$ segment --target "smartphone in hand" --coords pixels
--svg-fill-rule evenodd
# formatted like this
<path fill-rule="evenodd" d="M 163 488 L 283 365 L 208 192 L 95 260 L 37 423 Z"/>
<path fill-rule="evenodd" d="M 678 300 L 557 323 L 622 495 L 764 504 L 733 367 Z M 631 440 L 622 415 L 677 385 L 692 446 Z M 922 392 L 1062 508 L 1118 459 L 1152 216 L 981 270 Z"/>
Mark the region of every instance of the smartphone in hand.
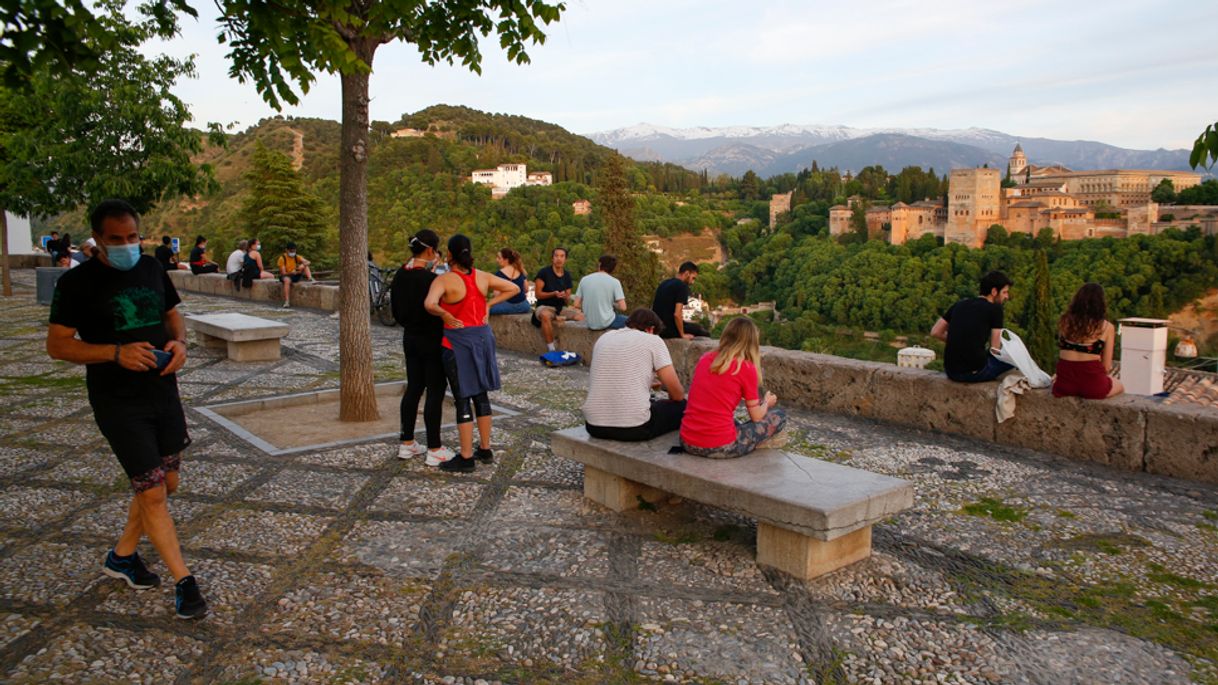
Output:
<path fill-rule="evenodd" d="M 154 349 L 152 351 L 156 359 L 156 370 L 163 370 L 170 362 L 173 356 L 171 353 L 160 350 Z"/>

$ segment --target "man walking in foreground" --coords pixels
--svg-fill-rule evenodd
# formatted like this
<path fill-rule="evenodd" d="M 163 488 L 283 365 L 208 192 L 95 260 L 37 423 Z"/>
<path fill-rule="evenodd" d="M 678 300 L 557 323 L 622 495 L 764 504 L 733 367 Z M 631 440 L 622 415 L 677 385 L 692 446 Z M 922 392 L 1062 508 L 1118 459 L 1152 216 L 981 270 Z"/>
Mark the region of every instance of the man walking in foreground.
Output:
<path fill-rule="evenodd" d="M 1002 305 L 1009 299 L 1012 282 L 1003 272 L 994 271 L 985 275 L 980 281 L 980 296 L 961 300 L 948 309 L 936 323 L 929 334 L 945 342 L 944 365 L 946 375 L 953 381 L 969 383 L 992 381 L 1015 367 L 994 357 L 1002 343 L 1001 332 L 1004 326 Z"/>
<path fill-rule="evenodd" d="M 127 475 L 135 493 L 124 532 L 104 561 L 103 572 L 140 591 L 160 585 L 160 578 L 147 568 L 136 549 L 140 538 L 146 535 L 176 581 L 176 616 L 181 619 L 199 618 L 207 614 L 207 604 L 185 564 L 166 500 L 178 487 L 181 452 L 190 442 L 174 373 L 184 365 L 187 351 L 184 321 L 176 306 L 181 302 L 172 283 L 155 258 L 141 255 L 138 216 L 131 206 L 122 200 L 106 200 L 91 213 L 92 234 L 98 245 L 97 256 L 60 277 L 54 294 L 46 345 L 51 358 L 87 365 L 86 388 L 96 422 Z"/>

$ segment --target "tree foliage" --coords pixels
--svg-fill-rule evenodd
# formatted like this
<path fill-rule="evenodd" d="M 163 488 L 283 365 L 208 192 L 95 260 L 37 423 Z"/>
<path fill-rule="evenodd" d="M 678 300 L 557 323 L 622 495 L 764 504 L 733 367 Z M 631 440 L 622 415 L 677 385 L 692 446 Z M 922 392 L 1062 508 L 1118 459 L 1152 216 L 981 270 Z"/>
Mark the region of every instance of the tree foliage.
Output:
<path fill-rule="evenodd" d="M 247 187 L 241 213 L 241 224 L 245 236 L 259 238 L 264 247 L 273 252 L 279 252 L 289 242 L 294 242 L 301 253 L 322 267 L 333 262 L 332 246 L 328 245 L 326 230 L 330 214 L 325 204 L 305 187 L 287 155 L 270 149 L 259 142 L 251 159 L 251 169 L 246 173 Z"/>
<path fill-rule="evenodd" d="M 1182 205 L 1218 205 L 1218 180 L 1212 179 L 1208 179 L 1200 184 L 1183 190 L 1176 194 L 1176 203 Z"/>
<path fill-rule="evenodd" d="M 137 48 L 158 31 L 154 21 L 132 23 L 122 16 L 120 4 L 110 3 L 94 21 L 112 36 L 93 71 L 36 68 L 23 90 L 0 91 L 0 206 L 20 214 L 52 214 L 109 197 L 122 197 L 143 213 L 165 197 L 197 194 L 216 188 L 211 167 L 193 165 L 191 157 L 202 149 L 201 135 L 186 127 L 191 117 L 186 105 L 170 91 L 180 78 L 194 76 L 193 61 L 143 55 Z"/>
<path fill-rule="evenodd" d="M 426 64 L 458 63 L 479 74 L 481 70 L 480 38 L 495 34 L 510 63 L 528 63 L 527 45 L 545 42 L 542 26 L 558 19 L 565 5 L 536 0 L 285 0 L 272 4 L 251 0 L 216 0 L 222 12 L 220 40 L 229 46 L 230 74 L 242 81 L 251 81 L 265 101 L 273 107 L 298 103 L 297 88 L 306 93 L 320 71 L 339 75 L 342 88 L 342 133 L 339 188 L 340 318 L 340 419 L 356 421 L 375 420 L 379 415 L 373 384 L 371 337 L 367 318 L 368 294 L 364 286 L 368 243 L 367 166 L 369 151 L 369 78 L 377 48 L 393 40 L 413 44 Z"/>
<path fill-rule="evenodd" d="M 1055 367 L 1057 357 L 1056 334 L 1057 317 L 1054 312 L 1050 273 L 1046 251 L 1038 248 L 1035 252 L 1035 264 L 1030 295 L 1024 309 L 1025 313 L 1023 325 L 1026 335 L 1025 341 L 1028 351 L 1039 366 L 1051 374 Z"/>
<path fill-rule="evenodd" d="M 1218 162 L 1218 122 L 1206 127 L 1196 140 L 1190 155 L 1189 163 L 1192 168 L 1202 167 L 1209 168 Z"/>
<path fill-rule="evenodd" d="M 598 211 L 603 215 L 604 231 L 604 252 L 617 257 L 618 263 L 615 275 L 622 283 L 627 302 L 633 308 L 650 301 L 659 279 L 659 264 L 656 255 L 644 246 L 635 223 L 635 203 L 626 186 L 624 160 L 618 155 L 612 155 L 605 166 L 598 195 Z"/>

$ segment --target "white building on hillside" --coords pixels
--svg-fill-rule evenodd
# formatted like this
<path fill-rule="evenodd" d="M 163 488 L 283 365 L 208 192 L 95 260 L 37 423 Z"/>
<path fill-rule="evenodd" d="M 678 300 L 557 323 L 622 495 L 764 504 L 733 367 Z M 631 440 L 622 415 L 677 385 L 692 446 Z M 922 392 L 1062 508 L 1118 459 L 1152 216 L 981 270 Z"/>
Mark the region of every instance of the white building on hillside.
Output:
<path fill-rule="evenodd" d="M 528 173 L 525 164 L 503 164 L 494 169 L 476 170 L 472 172 L 471 182 L 490 186 L 492 191 L 492 197 L 497 198 L 502 197 L 513 188 L 528 185 L 552 185 L 552 174 L 548 172 L 540 172 Z"/>

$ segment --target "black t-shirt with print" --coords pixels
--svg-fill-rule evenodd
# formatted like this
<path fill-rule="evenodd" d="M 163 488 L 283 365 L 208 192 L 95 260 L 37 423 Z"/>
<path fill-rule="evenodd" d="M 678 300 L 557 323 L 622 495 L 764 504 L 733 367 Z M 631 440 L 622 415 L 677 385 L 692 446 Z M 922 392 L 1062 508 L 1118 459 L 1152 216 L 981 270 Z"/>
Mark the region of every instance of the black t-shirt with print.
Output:
<path fill-rule="evenodd" d="M 99 259 L 91 259 L 61 276 L 55 290 L 50 311 L 50 323 L 74 328 L 82 341 L 95 344 L 122 344 L 144 341 L 161 350 L 172 339 L 165 325 L 165 313 L 182 302 L 171 280 L 156 259 L 143 255 L 131 270 L 124 272 L 105 264 Z M 174 381 L 174 374 L 162 377 L 159 370 L 138 372 L 127 370 L 113 361 L 87 365 L 86 382 L 91 394 L 125 395 L 137 392 L 148 383 Z"/>
<path fill-rule="evenodd" d="M 562 290 L 572 290 L 572 278 L 569 270 L 565 270 L 561 277 L 555 274 L 552 266 L 545 266 L 536 273 L 535 278 L 543 281 L 545 292 L 556 292 Z M 560 312 L 566 304 L 566 300 L 559 298 L 549 298 L 545 299 L 538 299 L 536 303 L 539 306 L 548 306 L 553 307 Z"/>
<path fill-rule="evenodd" d="M 198 246 L 191 249 L 189 256 L 189 263 L 198 265 L 204 261 L 205 248 Z"/>

